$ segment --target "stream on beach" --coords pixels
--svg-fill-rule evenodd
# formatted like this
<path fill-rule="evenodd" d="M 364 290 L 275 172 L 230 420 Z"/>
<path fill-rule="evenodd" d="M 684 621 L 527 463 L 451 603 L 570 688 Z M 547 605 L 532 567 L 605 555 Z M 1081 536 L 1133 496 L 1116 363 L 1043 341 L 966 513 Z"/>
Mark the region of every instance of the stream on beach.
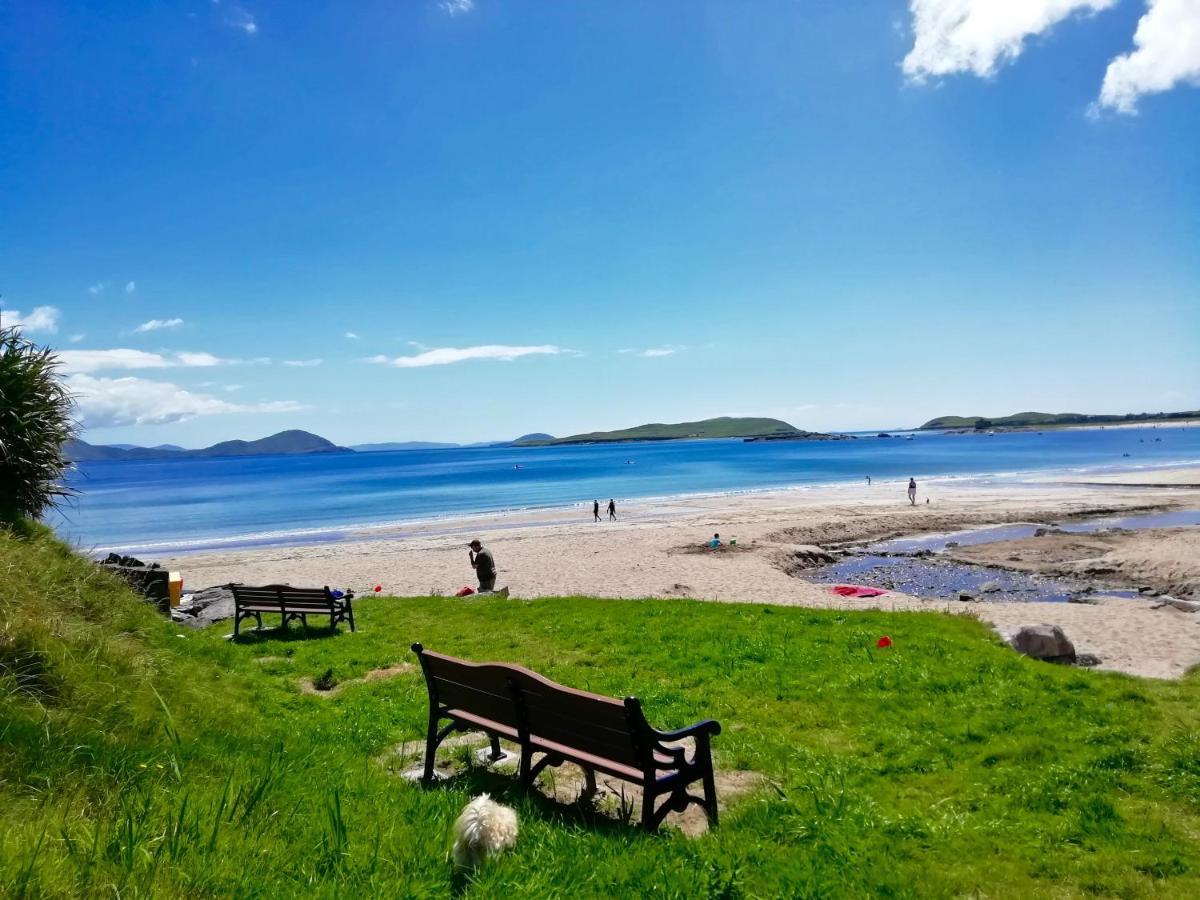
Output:
<path fill-rule="evenodd" d="M 818 583 L 851 583 L 892 590 L 925 599 L 984 599 L 991 601 L 1081 602 L 1084 598 L 1107 597 L 1130 599 L 1142 595 L 1136 590 L 1107 588 L 1093 581 L 1037 575 L 955 561 L 942 556 L 947 549 L 1032 537 L 1046 529 L 1080 534 L 1200 525 L 1200 508 L 1121 517 L 1107 517 L 1055 525 L 1023 523 L 988 526 L 960 531 L 876 542 L 855 550 L 837 562 L 806 572 L 805 577 Z M 962 592 L 970 598 L 959 598 Z"/>

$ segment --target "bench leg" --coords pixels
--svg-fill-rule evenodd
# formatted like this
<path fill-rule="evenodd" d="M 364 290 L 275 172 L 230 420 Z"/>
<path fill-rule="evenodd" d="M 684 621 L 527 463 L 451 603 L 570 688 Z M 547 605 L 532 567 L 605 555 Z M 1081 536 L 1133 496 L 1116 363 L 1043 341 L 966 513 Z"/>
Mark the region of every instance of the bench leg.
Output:
<path fill-rule="evenodd" d="M 495 735 L 490 735 L 490 743 L 491 751 L 489 757 L 490 760 L 494 762 L 502 758 L 504 754 L 500 746 L 498 737 Z"/>
<path fill-rule="evenodd" d="M 242 620 L 243 616 L 239 614 L 235 616 L 235 624 L 234 637 L 237 638 L 240 633 L 240 623 Z"/>
<path fill-rule="evenodd" d="M 713 762 L 708 734 L 703 734 L 697 737 L 697 756 L 704 766 L 702 778 L 704 797 L 704 807 L 711 825 L 715 827 L 718 823 L 718 811 Z"/>
<path fill-rule="evenodd" d="M 658 825 L 655 814 L 655 804 L 656 796 L 653 792 L 648 782 L 644 788 L 642 805 L 641 824 L 644 831 L 651 833 L 656 832 Z"/>
<path fill-rule="evenodd" d="M 438 736 L 438 718 L 435 712 L 431 710 L 428 725 L 423 780 L 427 783 L 432 782 L 434 773 L 436 750 L 439 743 Z"/>
<path fill-rule="evenodd" d="M 597 794 L 597 787 L 595 773 L 594 769 L 584 768 L 585 782 L 584 796 L 591 798 Z"/>

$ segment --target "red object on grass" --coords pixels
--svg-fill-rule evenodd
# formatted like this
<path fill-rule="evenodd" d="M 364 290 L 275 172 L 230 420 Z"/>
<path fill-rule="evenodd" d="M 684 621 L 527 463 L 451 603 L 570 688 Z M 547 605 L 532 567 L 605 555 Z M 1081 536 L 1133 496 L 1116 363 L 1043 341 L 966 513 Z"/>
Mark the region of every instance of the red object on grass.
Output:
<path fill-rule="evenodd" d="M 885 635 L 880 638 L 877 642 L 877 648 L 886 648 L 892 646 L 892 641 L 889 636 Z"/>
<path fill-rule="evenodd" d="M 837 585 L 832 588 L 832 592 L 838 596 L 859 598 L 864 597 L 874 597 L 882 595 L 887 592 L 877 588 L 853 585 Z"/>
<path fill-rule="evenodd" d="M 382 589 L 381 585 L 377 584 L 373 587 L 374 592 L 379 593 Z"/>
<path fill-rule="evenodd" d="M 463 586 L 460 590 L 456 592 L 455 597 L 463 597 L 471 595 L 475 593 L 475 590 L 469 586 Z"/>

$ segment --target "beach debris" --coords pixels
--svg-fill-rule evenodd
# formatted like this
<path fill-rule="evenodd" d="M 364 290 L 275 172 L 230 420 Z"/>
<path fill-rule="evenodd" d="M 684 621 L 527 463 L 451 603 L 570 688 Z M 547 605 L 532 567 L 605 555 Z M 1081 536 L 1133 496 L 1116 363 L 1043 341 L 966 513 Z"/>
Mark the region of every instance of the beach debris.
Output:
<path fill-rule="evenodd" d="M 944 546 L 948 549 L 956 548 L 960 546 L 960 542 L 951 540 L 953 541 L 947 541 Z"/>
<path fill-rule="evenodd" d="M 463 597 L 472 595 L 476 592 L 472 587 L 468 586 L 462 586 L 455 594 L 456 597 Z"/>
<path fill-rule="evenodd" d="M 969 592 L 964 590 L 957 591 L 957 600 L 964 602 L 974 601 L 976 599 L 974 595 Z"/>
<path fill-rule="evenodd" d="M 374 593 L 379 593 L 383 590 L 381 584 L 375 584 L 373 588 Z"/>
<path fill-rule="evenodd" d="M 1160 592 L 1152 586 L 1144 585 L 1137 588 L 1138 593 L 1144 595 L 1153 597 L 1160 595 Z"/>
<path fill-rule="evenodd" d="M 831 590 L 836 595 L 849 598 L 867 598 L 881 596 L 887 592 L 881 589 L 866 586 L 852 585 L 835 585 Z"/>
<path fill-rule="evenodd" d="M 1030 657 L 1053 663 L 1074 664 L 1078 658 L 1073 643 L 1069 640 L 1060 626 L 1044 623 L 1021 626 L 1010 640 L 1011 646 L 1019 652 Z"/>
<path fill-rule="evenodd" d="M 879 648 L 887 648 L 892 646 L 892 639 L 887 634 L 878 639 L 876 646 Z"/>
<path fill-rule="evenodd" d="M 1101 658 L 1093 654 L 1081 653 L 1076 656 L 1075 665 L 1082 667 L 1093 667 L 1098 665 L 1102 662 Z"/>

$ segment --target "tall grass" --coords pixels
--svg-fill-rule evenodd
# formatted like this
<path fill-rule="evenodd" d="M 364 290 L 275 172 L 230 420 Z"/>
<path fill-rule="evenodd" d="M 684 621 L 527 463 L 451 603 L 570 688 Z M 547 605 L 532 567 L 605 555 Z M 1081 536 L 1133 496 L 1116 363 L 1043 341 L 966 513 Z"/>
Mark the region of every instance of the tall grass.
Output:
<path fill-rule="evenodd" d="M 371 599 L 362 601 L 359 632 L 268 634 L 233 645 L 220 629 L 183 632 L 38 529 L 21 536 L 0 534 L 0 647 L 37 654 L 37 680 L 0 672 L 0 897 L 467 896 L 867 897 L 1042 896 L 1191 897 L 1200 892 L 1200 678 L 1169 684 L 1040 664 L 1013 654 L 975 622 L 929 614 L 861 614 L 682 601 Z M 520 795 L 511 777 L 476 769 L 428 791 L 395 776 L 391 750 L 420 745 L 427 697 L 418 671 L 387 680 L 359 681 L 368 671 L 404 661 L 413 640 L 471 658 L 521 661 L 565 683 L 614 695 L 638 694 L 655 724 L 672 728 L 711 714 L 725 726 L 715 745 L 719 768 L 757 770 L 765 779 L 754 793 L 732 803 L 717 830 L 695 841 L 671 834 L 650 837 L 582 808 L 558 806 Z M 468 797 L 484 789 L 517 807 L 523 829 L 516 850 L 471 874 L 456 876 L 448 860 L 449 827 Z M 330 670 L 342 687 L 333 697 L 307 696 L 299 685 Z M 894 640 L 888 652 L 873 646 L 884 632 Z"/>

